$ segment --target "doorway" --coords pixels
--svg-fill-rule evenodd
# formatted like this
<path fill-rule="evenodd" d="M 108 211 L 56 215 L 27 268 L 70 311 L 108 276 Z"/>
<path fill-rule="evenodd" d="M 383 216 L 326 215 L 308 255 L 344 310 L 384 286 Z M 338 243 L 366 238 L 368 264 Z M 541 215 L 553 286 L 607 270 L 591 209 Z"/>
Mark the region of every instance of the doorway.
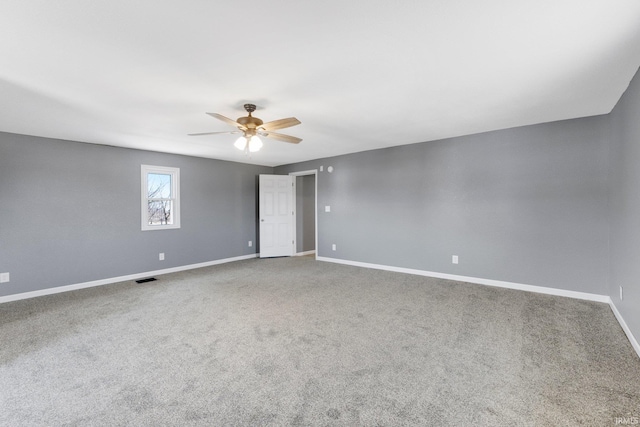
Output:
<path fill-rule="evenodd" d="M 317 170 L 308 170 L 310 171 L 293 172 L 289 174 L 294 177 L 295 182 L 294 201 L 295 212 L 293 230 L 294 239 L 295 243 L 294 254 L 298 256 L 317 254 Z"/>

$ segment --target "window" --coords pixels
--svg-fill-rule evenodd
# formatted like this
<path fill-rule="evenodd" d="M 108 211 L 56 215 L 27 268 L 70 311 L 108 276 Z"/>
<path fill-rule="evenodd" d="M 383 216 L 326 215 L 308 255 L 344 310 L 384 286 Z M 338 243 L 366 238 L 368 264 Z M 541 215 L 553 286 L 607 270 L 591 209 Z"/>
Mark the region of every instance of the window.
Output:
<path fill-rule="evenodd" d="M 179 168 L 142 165 L 141 170 L 142 204 L 141 208 L 142 214 L 142 231 L 180 228 L 179 189 Z"/>

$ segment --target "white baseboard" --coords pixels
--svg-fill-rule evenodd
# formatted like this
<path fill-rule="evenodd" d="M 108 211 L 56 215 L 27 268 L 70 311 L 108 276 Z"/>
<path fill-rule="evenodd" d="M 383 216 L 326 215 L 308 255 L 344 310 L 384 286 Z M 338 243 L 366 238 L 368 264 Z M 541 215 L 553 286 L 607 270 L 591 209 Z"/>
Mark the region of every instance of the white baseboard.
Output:
<path fill-rule="evenodd" d="M 315 250 L 312 250 L 308 251 L 295 253 L 294 256 L 303 256 L 315 254 L 316 252 Z"/>
<path fill-rule="evenodd" d="M 429 271 L 405 268 L 338 259 L 326 257 L 317 257 L 317 260 L 349 265 L 390 271 L 410 274 L 459 281 L 486 285 L 552 295 L 606 303 L 610 303 L 610 298 L 606 295 L 588 293 L 545 287 L 502 281 L 465 276 L 448 274 Z"/>
<path fill-rule="evenodd" d="M 617 309 L 611 298 L 607 295 L 594 294 L 553 288 L 537 286 L 465 276 L 440 273 L 428 271 L 375 264 L 319 256 L 315 259 L 322 261 L 361 267 L 432 277 L 492 286 L 545 294 L 605 303 L 609 304 L 615 316 L 628 338 L 632 346 L 640 358 L 640 345 Z"/>
<path fill-rule="evenodd" d="M 147 272 L 98 280 L 76 284 L 68 285 L 28 292 L 16 294 L 0 297 L 0 303 L 4 303 L 19 300 L 47 295 L 65 292 L 103 285 L 146 278 L 152 276 L 165 274 L 194 269 L 247 259 L 255 258 L 257 254 L 246 255 L 229 258 L 182 266 Z"/>
<path fill-rule="evenodd" d="M 637 354 L 640 359 L 640 345 L 629 328 L 625 321 L 612 300 L 610 300 L 609 304 L 615 316 L 626 335 Z"/>

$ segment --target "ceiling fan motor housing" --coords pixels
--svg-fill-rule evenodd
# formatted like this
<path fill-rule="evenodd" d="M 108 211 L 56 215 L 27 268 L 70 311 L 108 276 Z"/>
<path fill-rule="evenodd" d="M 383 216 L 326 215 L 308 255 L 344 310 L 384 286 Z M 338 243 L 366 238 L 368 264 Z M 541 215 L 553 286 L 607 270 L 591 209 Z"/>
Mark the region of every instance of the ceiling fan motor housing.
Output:
<path fill-rule="evenodd" d="M 260 126 L 264 123 L 260 118 L 252 117 L 251 113 L 256 110 L 256 105 L 252 104 L 244 104 L 244 108 L 248 113 L 248 117 L 241 117 L 237 119 L 237 122 L 248 129 L 255 129 Z"/>
<path fill-rule="evenodd" d="M 260 119 L 255 117 L 249 116 L 247 117 L 241 117 L 237 119 L 237 122 L 245 127 L 250 129 L 254 129 L 262 125 L 263 121 Z"/>

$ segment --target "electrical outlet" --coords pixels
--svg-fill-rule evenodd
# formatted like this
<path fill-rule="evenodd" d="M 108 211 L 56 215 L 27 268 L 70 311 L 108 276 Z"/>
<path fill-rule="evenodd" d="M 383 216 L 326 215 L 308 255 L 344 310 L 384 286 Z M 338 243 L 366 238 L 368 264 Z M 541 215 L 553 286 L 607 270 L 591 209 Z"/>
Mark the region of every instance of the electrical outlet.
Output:
<path fill-rule="evenodd" d="M 159 253 L 159 260 L 161 261 L 165 260 L 165 254 L 163 253 Z"/>
<path fill-rule="evenodd" d="M 335 251 L 337 250 L 336 244 L 332 244 L 332 250 Z"/>
<path fill-rule="evenodd" d="M 623 287 L 621 286 L 619 288 L 620 298 L 621 302 L 623 299 Z"/>
<path fill-rule="evenodd" d="M 253 246 L 253 242 L 252 241 L 248 241 L 248 246 L 251 247 Z"/>
<path fill-rule="evenodd" d="M 452 258 L 452 264 L 458 264 L 459 262 L 458 256 L 457 255 L 453 255 Z"/>
<path fill-rule="evenodd" d="M 329 212 L 331 211 L 331 207 L 327 205 L 326 207 L 325 205 L 325 212 Z"/>
<path fill-rule="evenodd" d="M 8 272 L 4 273 L 0 273 L 0 283 L 6 283 L 10 281 L 10 273 Z"/>

